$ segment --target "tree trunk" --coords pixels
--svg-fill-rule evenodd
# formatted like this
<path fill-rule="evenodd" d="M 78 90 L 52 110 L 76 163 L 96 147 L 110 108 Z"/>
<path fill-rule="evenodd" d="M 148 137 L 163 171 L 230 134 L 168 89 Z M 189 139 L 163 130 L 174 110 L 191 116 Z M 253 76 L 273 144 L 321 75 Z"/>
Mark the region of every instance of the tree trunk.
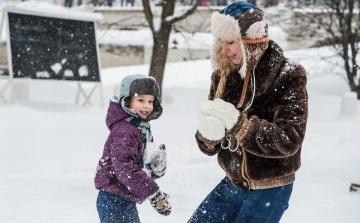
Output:
<path fill-rule="evenodd" d="M 168 50 L 169 38 L 171 30 L 171 26 L 167 25 L 163 25 L 160 31 L 156 33 L 153 37 L 154 44 L 153 46 L 152 57 L 150 65 L 149 76 L 154 77 L 155 79 L 158 83 L 160 87 L 161 91 L 160 90 L 159 100 L 161 103 L 162 93 L 162 85 L 166 61 Z"/>
<path fill-rule="evenodd" d="M 166 61 L 168 51 L 168 47 L 170 34 L 172 28 L 172 24 L 184 19 L 195 11 L 196 7 L 200 4 L 201 0 L 196 0 L 196 3 L 188 10 L 182 15 L 177 17 L 173 17 L 175 8 L 175 1 L 163 1 L 162 5 L 161 22 L 160 28 L 158 31 L 153 20 L 154 17 L 153 12 L 150 6 L 150 0 L 142 0 L 144 9 L 145 16 L 148 22 L 153 35 L 153 41 L 154 41 L 151 61 L 150 66 L 149 75 L 155 78 L 159 85 L 160 89 L 160 94 L 158 99 L 161 101 L 162 95 L 162 89 L 163 79 Z"/>

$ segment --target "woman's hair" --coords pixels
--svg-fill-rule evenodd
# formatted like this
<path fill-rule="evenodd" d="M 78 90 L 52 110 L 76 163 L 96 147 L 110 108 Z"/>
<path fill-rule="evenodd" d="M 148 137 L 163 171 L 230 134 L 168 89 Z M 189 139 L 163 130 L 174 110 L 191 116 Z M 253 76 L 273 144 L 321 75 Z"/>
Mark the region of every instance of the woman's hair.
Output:
<path fill-rule="evenodd" d="M 220 82 L 219 82 L 215 97 L 216 98 L 221 98 L 222 95 L 224 90 L 227 78 L 231 71 L 237 68 L 240 66 L 232 62 L 226 54 L 224 54 L 220 51 L 217 55 L 218 60 L 219 58 L 220 64 L 219 62 L 220 78 Z M 242 61 L 242 58 L 240 58 L 240 61 Z"/>

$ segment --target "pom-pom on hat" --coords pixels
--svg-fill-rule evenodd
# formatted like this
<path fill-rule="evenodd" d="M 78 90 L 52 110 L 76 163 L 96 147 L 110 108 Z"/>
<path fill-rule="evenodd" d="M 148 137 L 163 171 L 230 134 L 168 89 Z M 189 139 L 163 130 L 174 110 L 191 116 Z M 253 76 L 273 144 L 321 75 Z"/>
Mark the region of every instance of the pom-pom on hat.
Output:
<path fill-rule="evenodd" d="M 241 67 L 239 73 L 243 79 L 245 78 L 247 70 L 251 70 L 254 68 L 268 46 L 268 24 L 264 12 L 255 6 L 247 2 L 238 1 L 226 7 L 221 12 L 214 12 L 211 18 L 211 32 L 215 38 L 211 55 L 211 60 L 213 69 L 219 69 L 219 65 L 220 61 L 218 60 L 217 55 L 222 49 L 221 39 L 230 40 L 234 40 L 239 39 L 242 52 L 242 60 L 240 63 Z"/>

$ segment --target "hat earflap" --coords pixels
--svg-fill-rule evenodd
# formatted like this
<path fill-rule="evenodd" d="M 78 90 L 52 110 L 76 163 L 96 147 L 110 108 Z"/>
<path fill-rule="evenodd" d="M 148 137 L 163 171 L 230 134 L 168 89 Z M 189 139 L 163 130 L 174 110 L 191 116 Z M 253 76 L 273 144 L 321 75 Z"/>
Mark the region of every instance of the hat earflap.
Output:
<path fill-rule="evenodd" d="M 243 80 L 246 76 L 247 68 L 246 55 L 244 45 L 242 41 L 242 39 L 240 39 L 239 42 L 241 48 L 242 54 L 242 61 L 240 70 L 238 72 L 242 78 Z"/>
<path fill-rule="evenodd" d="M 220 68 L 220 59 L 219 61 L 217 54 L 218 56 L 218 54 L 222 49 L 221 39 L 217 38 L 216 39 L 213 44 L 211 52 L 211 64 L 213 69 L 215 69 L 215 70 Z"/>
<path fill-rule="evenodd" d="M 258 21 L 251 25 L 246 32 L 246 36 L 252 39 L 258 39 L 263 37 L 267 35 L 265 27 L 267 26 L 266 21 Z"/>
<path fill-rule="evenodd" d="M 219 63 L 220 63 L 219 59 L 217 58 L 217 54 L 222 50 L 222 46 L 221 39 L 232 40 L 239 39 L 239 43 L 241 47 L 242 55 L 242 61 L 238 63 L 241 65 L 241 69 L 238 72 L 244 80 L 246 75 L 246 71 L 247 67 L 245 49 L 241 39 L 241 34 L 239 25 L 237 20 L 229 15 L 220 14 L 219 12 L 214 12 L 211 18 L 211 31 L 215 39 L 212 49 L 211 56 L 211 63 L 213 69 L 219 69 L 220 67 Z M 254 30 L 258 30 L 257 26 L 255 26 Z"/>

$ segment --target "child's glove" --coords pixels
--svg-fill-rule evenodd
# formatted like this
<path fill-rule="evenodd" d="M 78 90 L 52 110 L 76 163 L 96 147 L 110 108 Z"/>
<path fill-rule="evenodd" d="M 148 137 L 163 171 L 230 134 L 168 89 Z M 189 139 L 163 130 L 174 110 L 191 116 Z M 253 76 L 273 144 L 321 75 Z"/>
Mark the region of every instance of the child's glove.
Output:
<path fill-rule="evenodd" d="M 149 166 L 153 173 L 158 176 L 160 177 L 164 175 L 166 171 L 167 159 L 166 148 L 164 144 L 161 144 L 159 147 L 159 151 L 156 155 L 152 162 L 149 163 Z"/>
<path fill-rule="evenodd" d="M 158 189 L 154 191 L 148 198 L 150 201 L 151 206 L 160 214 L 164 216 L 166 216 L 170 215 L 171 211 L 171 205 L 168 200 L 170 196 L 167 194 L 162 192 Z"/>
<path fill-rule="evenodd" d="M 236 109 L 234 105 L 219 98 L 217 98 L 213 101 L 212 100 L 204 101 L 201 106 L 201 113 L 205 116 L 211 116 L 215 118 L 219 119 L 224 122 L 226 130 L 227 129 L 228 130 L 232 128 L 238 120 L 240 113 L 240 111 Z"/>
<path fill-rule="evenodd" d="M 157 176 L 160 177 L 164 175 L 166 171 L 167 159 L 166 148 L 164 144 L 162 144 L 158 147 L 153 143 L 149 143 L 149 147 L 147 149 L 147 153 L 145 163 L 146 168 L 151 172 Z"/>

